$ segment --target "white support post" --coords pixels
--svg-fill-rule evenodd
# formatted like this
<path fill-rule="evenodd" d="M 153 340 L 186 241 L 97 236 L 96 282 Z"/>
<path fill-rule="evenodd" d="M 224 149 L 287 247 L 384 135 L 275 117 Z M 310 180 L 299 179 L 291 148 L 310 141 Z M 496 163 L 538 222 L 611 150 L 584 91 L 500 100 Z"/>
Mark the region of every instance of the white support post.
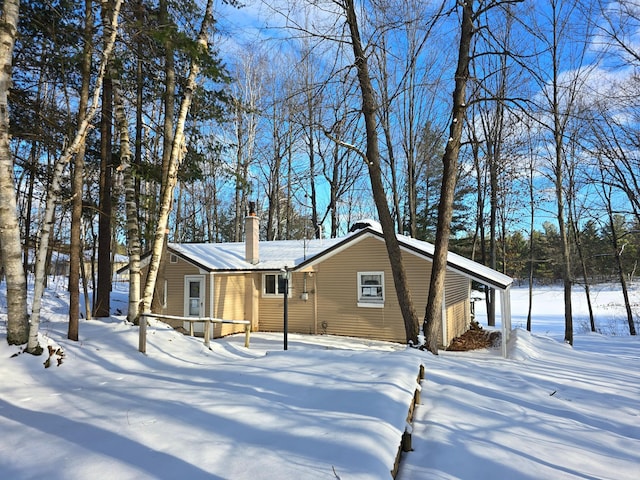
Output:
<path fill-rule="evenodd" d="M 509 340 L 511 329 L 511 316 L 510 293 L 510 287 L 508 287 L 504 290 L 500 290 L 501 308 L 502 343 L 502 354 L 503 358 L 508 358 L 507 345 Z"/>
<path fill-rule="evenodd" d="M 442 332 L 442 343 L 445 347 L 445 348 L 449 346 L 448 335 L 448 321 L 447 317 L 446 294 L 446 287 L 443 291 L 442 300 L 441 312 Z"/>

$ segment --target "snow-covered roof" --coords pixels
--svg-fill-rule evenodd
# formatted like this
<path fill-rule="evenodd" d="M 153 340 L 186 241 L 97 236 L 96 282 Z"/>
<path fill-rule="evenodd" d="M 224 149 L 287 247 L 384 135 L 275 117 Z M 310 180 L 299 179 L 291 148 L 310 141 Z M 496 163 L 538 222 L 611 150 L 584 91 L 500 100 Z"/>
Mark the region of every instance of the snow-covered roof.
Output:
<path fill-rule="evenodd" d="M 448 252 L 447 259 L 447 263 L 448 267 L 468 277 L 487 285 L 503 290 L 510 286 L 513 282 L 512 278 L 493 269 L 467 258 L 452 252 Z M 435 249 L 433 244 L 405 236 L 399 234 L 398 238 L 400 243 L 417 253 L 421 252 L 427 257 L 432 259 Z"/>
<path fill-rule="evenodd" d="M 501 290 L 508 288 L 513 282 L 512 278 L 488 267 L 462 256 L 448 251 L 447 262 L 448 268 L 479 282 Z M 299 267 L 320 262 L 328 255 L 341 250 L 357 239 L 366 235 L 374 237 L 384 242 L 383 234 L 381 228 L 373 227 L 367 227 L 353 233 L 348 237 L 346 237 L 331 248 L 327 248 L 314 257 L 304 262 L 304 265 L 299 265 Z M 401 248 L 412 253 L 427 259 L 432 260 L 434 255 L 435 247 L 432 243 L 419 240 L 403 235 L 398 234 L 397 237 Z"/>
<path fill-rule="evenodd" d="M 345 238 L 339 239 L 328 239 L 264 241 L 259 242 L 259 263 L 254 265 L 245 260 L 245 242 L 177 244 L 171 242 L 168 246 L 172 252 L 187 259 L 202 268 L 209 271 L 232 271 L 237 270 L 241 271 L 260 270 L 280 270 L 286 267 L 292 268 L 302 263 L 307 259 L 331 247 Z"/>
<path fill-rule="evenodd" d="M 298 269 L 321 262 L 327 257 L 336 253 L 367 236 L 373 237 L 384 241 L 381 229 L 376 226 L 367 226 L 344 237 L 331 239 L 264 241 L 259 242 L 259 263 L 254 265 L 245 260 L 245 242 L 225 243 L 169 244 L 169 250 L 203 269 L 209 271 L 241 271 L 264 270 Z M 465 276 L 498 289 L 506 289 L 513 281 L 510 277 L 462 256 L 449 251 L 447 261 L 449 268 Z M 435 248 L 433 244 L 402 235 L 397 235 L 401 248 L 424 258 L 432 259 Z"/>

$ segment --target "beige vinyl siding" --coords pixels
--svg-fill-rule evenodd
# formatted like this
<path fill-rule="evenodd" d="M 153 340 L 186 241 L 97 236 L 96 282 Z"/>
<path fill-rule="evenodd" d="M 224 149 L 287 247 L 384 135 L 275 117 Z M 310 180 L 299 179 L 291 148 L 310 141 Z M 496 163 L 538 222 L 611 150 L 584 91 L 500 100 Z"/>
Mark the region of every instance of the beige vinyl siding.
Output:
<path fill-rule="evenodd" d="M 469 328 L 469 321 L 464 320 L 468 317 L 468 302 L 461 301 L 447 307 L 447 324 L 448 340 L 445 346 L 449 345 L 453 339 L 463 334 Z"/>
<path fill-rule="evenodd" d="M 192 275 L 203 275 L 205 280 L 204 285 L 204 306 L 203 315 L 209 316 L 211 310 L 210 306 L 211 300 L 211 282 L 213 277 L 214 287 L 214 305 L 213 314 L 215 318 L 231 320 L 245 320 L 245 274 L 217 274 L 213 276 L 208 273 L 204 273 L 198 268 L 178 257 L 177 263 L 166 262 L 165 277 L 169 294 L 167 298 L 167 307 L 161 312 L 168 315 L 185 316 L 184 308 L 185 276 Z M 217 337 L 244 331 L 244 325 L 215 324 L 211 335 Z M 181 321 L 167 320 L 166 322 L 175 328 L 183 326 Z"/>
<path fill-rule="evenodd" d="M 292 273 L 290 284 L 291 294 L 288 300 L 288 331 L 292 333 L 315 334 L 313 286 L 315 277 L 307 273 Z M 284 323 L 284 296 L 263 296 L 263 277 L 261 273 L 258 281 L 260 301 L 259 316 L 259 330 L 269 332 L 282 332 Z M 305 274 L 306 279 L 307 301 L 301 298 L 304 292 Z"/>
<path fill-rule="evenodd" d="M 402 316 L 398 305 L 389 261 L 384 243 L 374 238 L 365 238 L 344 251 L 340 252 L 317 265 L 318 324 L 320 333 L 368 338 L 404 342 L 406 338 Z M 358 272 L 379 271 L 384 272 L 384 308 L 358 307 Z"/>
<path fill-rule="evenodd" d="M 401 342 L 405 342 L 405 329 L 394 286 L 393 278 L 384 241 L 377 237 L 366 237 L 348 246 L 345 250 L 329 255 L 312 267 L 313 271 L 291 273 L 288 325 L 290 333 L 342 335 Z M 263 272 L 240 273 L 230 272 L 203 273 L 196 267 L 178 258 L 178 263 L 167 262 L 166 277 L 170 294 L 164 314 L 184 316 L 184 276 L 189 275 L 205 275 L 205 315 L 210 315 L 210 281 L 214 281 L 214 317 L 230 320 L 250 320 L 254 331 L 283 332 L 283 296 L 263 296 Z M 443 339 L 440 332 L 439 344 L 445 345 L 466 331 L 470 323 L 469 279 L 455 272 L 447 271 L 445 282 L 445 298 L 447 339 Z M 415 309 L 421 325 L 424 317 L 432 265 L 431 261 L 403 250 L 404 263 Z M 358 307 L 358 274 L 363 272 L 384 272 L 384 307 Z M 216 337 L 243 331 L 243 325 L 216 325 L 212 333 Z"/>
<path fill-rule="evenodd" d="M 245 296 L 246 276 L 249 274 L 214 274 L 214 317 L 226 320 L 246 320 L 245 309 Z M 245 331 L 243 325 L 225 324 L 215 324 L 213 332 L 213 337 L 218 337 Z"/>
<path fill-rule="evenodd" d="M 318 325 L 318 333 L 334 334 L 405 342 L 405 331 L 401 312 L 397 300 L 391 269 L 384 242 L 374 238 L 366 238 L 346 250 L 335 255 L 317 265 Z M 447 323 L 447 345 L 454 337 L 463 333 L 468 327 L 470 319 L 468 295 L 469 289 L 469 280 L 465 277 L 449 270 L 445 278 Z M 431 261 L 403 251 L 404 264 L 415 310 L 421 325 L 424 318 L 432 266 Z M 357 307 L 357 274 L 363 271 L 384 271 L 385 291 L 385 299 L 384 308 Z M 439 337 L 439 343 L 444 344 L 441 331 Z"/>
<path fill-rule="evenodd" d="M 470 310 L 469 297 L 470 279 L 451 271 L 447 271 L 445 282 L 445 297 L 447 324 L 447 340 L 442 344 L 447 345 L 456 337 L 459 336 L 468 329 L 470 322 Z"/>
<path fill-rule="evenodd" d="M 165 273 L 164 278 L 167 282 L 167 289 L 169 293 L 167 297 L 167 303 L 166 308 L 161 312 L 168 315 L 181 316 L 185 316 L 184 307 L 184 279 L 186 275 L 202 275 L 200 269 L 178 258 L 177 263 L 166 263 Z M 208 274 L 204 274 L 205 279 L 204 312 L 209 312 L 209 300 L 210 279 Z M 166 322 L 175 328 L 182 327 L 182 321 L 168 320 Z M 164 281 L 159 278 L 158 288 L 162 291 Z"/>

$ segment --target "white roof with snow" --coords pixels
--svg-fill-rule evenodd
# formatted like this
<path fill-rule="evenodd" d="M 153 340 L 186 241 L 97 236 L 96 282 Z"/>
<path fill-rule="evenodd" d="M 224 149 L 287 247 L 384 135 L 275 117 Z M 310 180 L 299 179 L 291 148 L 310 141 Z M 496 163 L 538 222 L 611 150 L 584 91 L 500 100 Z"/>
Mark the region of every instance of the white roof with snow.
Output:
<path fill-rule="evenodd" d="M 227 243 L 169 244 L 169 250 L 206 271 L 240 271 L 267 270 L 296 269 L 320 262 L 329 256 L 349 247 L 351 243 L 371 236 L 384 242 L 382 231 L 374 226 L 370 226 L 349 234 L 345 237 L 330 239 L 263 241 L 259 242 L 259 263 L 254 265 L 245 260 L 245 242 Z M 497 271 L 457 254 L 449 252 L 447 259 L 448 268 L 476 281 L 503 290 L 512 285 L 513 279 Z M 433 244 L 398 234 L 398 240 L 402 249 L 431 260 L 435 249 Z"/>
<path fill-rule="evenodd" d="M 245 242 L 180 244 L 170 243 L 169 247 L 172 252 L 181 256 L 204 269 L 210 271 L 223 271 L 280 270 L 285 267 L 292 268 L 346 239 L 341 239 L 263 241 L 259 242 L 259 263 L 254 265 L 245 260 Z"/>
<path fill-rule="evenodd" d="M 468 277 L 480 282 L 502 290 L 510 286 L 513 282 L 512 278 L 493 269 L 467 258 L 452 252 L 448 252 L 447 259 L 447 263 L 448 267 Z M 432 259 L 435 249 L 433 244 L 408 237 L 398 235 L 400 243 L 417 253 L 422 252 L 427 257 Z"/>

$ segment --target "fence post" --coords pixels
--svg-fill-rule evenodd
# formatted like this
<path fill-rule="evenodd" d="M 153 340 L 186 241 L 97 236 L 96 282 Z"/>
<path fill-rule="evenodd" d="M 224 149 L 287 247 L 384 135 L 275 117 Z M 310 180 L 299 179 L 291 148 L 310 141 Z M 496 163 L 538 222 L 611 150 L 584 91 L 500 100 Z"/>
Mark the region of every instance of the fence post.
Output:
<path fill-rule="evenodd" d="M 147 322 L 146 317 L 144 313 L 140 316 L 139 323 L 139 352 L 146 353 L 146 332 Z"/>
<path fill-rule="evenodd" d="M 211 323 L 208 317 L 205 321 L 204 330 L 204 343 L 207 348 L 210 348 L 210 335 Z"/>
<path fill-rule="evenodd" d="M 245 324 L 245 342 L 244 346 L 247 348 L 249 348 L 250 339 L 250 335 L 251 325 L 249 324 Z"/>

